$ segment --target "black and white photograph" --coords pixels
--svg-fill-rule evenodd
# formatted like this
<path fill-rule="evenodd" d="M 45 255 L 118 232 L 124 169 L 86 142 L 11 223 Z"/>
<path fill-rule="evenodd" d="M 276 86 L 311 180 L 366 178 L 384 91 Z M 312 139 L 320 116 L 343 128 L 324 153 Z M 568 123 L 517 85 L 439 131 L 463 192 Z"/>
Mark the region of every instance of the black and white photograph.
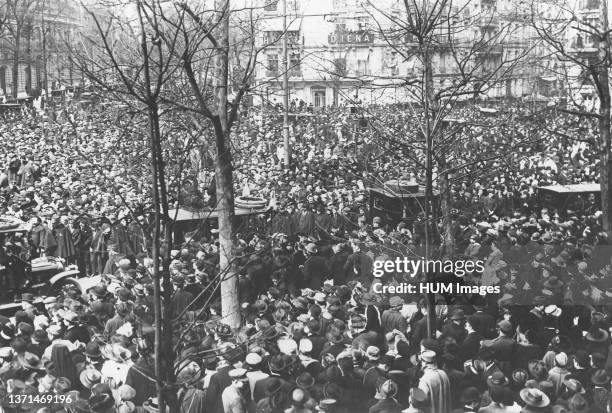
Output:
<path fill-rule="evenodd" d="M 607 0 L 0 0 L 0 413 L 612 413 L 612 14 Z"/>

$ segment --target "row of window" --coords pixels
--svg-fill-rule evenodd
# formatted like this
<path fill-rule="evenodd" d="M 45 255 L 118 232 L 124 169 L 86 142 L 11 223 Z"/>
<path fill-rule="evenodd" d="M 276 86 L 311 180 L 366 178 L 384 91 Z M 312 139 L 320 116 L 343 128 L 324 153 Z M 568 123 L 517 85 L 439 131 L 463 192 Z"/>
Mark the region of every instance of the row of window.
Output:
<path fill-rule="evenodd" d="M 264 10 L 271 12 L 280 11 L 282 6 L 282 1 L 287 1 L 287 11 L 296 11 L 300 10 L 300 5 L 299 0 L 265 0 L 264 6 Z M 333 9 L 343 9 L 359 7 L 363 3 L 359 0 L 332 0 L 332 5 Z M 396 0 L 391 7 L 394 8 L 398 7 L 399 2 Z"/>
<path fill-rule="evenodd" d="M 267 54 L 267 62 L 266 71 L 268 76 L 276 76 L 281 73 L 279 64 L 280 60 L 278 54 Z M 289 72 L 290 76 L 301 76 L 301 56 L 297 53 L 293 53 L 289 55 Z M 343 58 L 339 59 L 335 59 L 331 75 L 342 77 L 347 75 L 346 59 Z M 357 67 L 355 71 L 356 76 L 371 75 L 369 60 L 357 59 Z"/>
<path fill-rule="evenodd" d="M 280 66 L 279 65 L 280 60 L 278 54 L 267 54 L 267 71 L 278 74 Z M 296 73 L 301 71 L 301 55 L 298 53 L 290 53 L 289 56 L 288 66 L 289 64 L 289 70 Z"/>

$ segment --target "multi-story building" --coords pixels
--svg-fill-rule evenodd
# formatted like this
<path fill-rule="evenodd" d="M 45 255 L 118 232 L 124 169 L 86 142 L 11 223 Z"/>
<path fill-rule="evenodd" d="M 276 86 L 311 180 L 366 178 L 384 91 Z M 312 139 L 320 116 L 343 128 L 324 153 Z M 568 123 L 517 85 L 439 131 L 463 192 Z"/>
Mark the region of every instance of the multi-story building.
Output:
<path fill-rule="evenodd" d="M 40 94 L 45 89 L 49 91 L 81 84 L 84 80 L 73 64 L 72 54 L 73 50 L 72 43 L 87 20 L 87 14 L 81 3 L 70 0 L 21 0 L 19 1 L 3 2 L 6 10 L 2 10 L 8 17 L 0 38 L 0 94 L 10 97 L 23 98 Z"/>
<path fill-rule="evenodd" d="M 282 36 L 284 32 L 283 15 L 287 15 L 288 65 L 289 85 L 291 100 L 318 107 L 348 103 L 355 101 L 383 103 L 402 102 L 413 99 L 414 93 L 407 85 L 422 77 L 423 70 L 420 59 L 414 55 L 406 57 L 417 40 L 401 33 L 400 22 L 407 17 L 404 2 L 396 0 L 264 0 L 261 21 L 261 44 L 266 46 L 257 75 L 259 102 L 282 103 Z M 434 76 L 438 85 L 451 85 L 459 75 L 455 54 L 461 47 L 472 55 L 470 64 L 479 66 L 481 70 L 493 70 L 499 65 L 513 66 L 511 70 L 504 70 L 504 79 L 496 78 L 494 84 L 487 88 L 483 96 L 504 97 L 522 97 L 533 93 L 543 75 L 531 66 L 527 68 L 507 62 L 519 57 L 526 49 L 536 54 L 535 37 L 520 9 L 516 0 L 465 0 L 453 3 L 452 14 L 463 21 L 456 23 L 456 27 L 463 27 L 453 34 L 453 41 L 448 43 L 448 34 L 441 29 L 435 40 L 432 59 Z M 283 13 L 283 1 L 286 1 L 286 13 Z"/>
<path fill-rule="evenodd" d="M 569 61 L 564 74 L 567 84 L 567 92 L 572 101 L 593 108 L 597 100 L 597 94 L 594 86 L 590 79 L 591 75 L 585 66 L 594 65 L 600 60 L 598 46 L 598 40 L 592 33 L 598 32 L 603 33 L 602 19 L 603 7 L 602 0 L 580 0 L 573 3 L 575 7 L 566 13 L 566 19 L 572 18 L 578 23 L 570 25 L 567 35 L 568 39 L 567 53 L 583 64 L 575 64 Z"/>

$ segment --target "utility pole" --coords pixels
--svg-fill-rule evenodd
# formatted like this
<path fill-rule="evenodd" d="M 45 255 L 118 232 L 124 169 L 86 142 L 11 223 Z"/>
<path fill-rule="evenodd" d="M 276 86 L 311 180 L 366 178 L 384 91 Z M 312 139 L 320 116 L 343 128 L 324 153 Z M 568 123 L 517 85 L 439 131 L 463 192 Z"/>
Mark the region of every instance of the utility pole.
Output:
<path fill-rule="evenodd" d="M 282 9 L 283 17 L 283 40 L 282 44 L 283 62 L 283 127 L 284 149 L 284 167 L 289 169 L 291 156 L 290 152 L 289 131 L 289 100 L 288 63 L 288 52 L 287 29 L 287 0 L 283 0 L 283 11 Z"/>

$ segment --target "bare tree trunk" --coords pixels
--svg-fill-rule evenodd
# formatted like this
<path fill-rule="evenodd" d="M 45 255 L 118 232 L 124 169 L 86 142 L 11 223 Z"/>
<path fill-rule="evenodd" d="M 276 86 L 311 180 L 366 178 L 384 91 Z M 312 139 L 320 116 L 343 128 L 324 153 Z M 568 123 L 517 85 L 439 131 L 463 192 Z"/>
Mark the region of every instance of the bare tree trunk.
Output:
<path fill-rule="evenodd" d="M 152 92 L 151 71 L 149 57 L 149 47 L 145 25 L 141 12 L 143 6 L 139 1 L 137 5 L 142 33 L 141 48 L 143 55 L 143 71 L 150 138 L 152 184 L 153 188 L 153 199 L 155 215 L 153 246 L 154 310 L 155 326 L 155 368 L 156 388 L 161 410 L 165 412 L 165 406 L 169 406 L 172 412 L 178 411 L 176 403 L 176 394 L 169 390 L 174 382 L 174 356 L 172 339 L 173 333 L 173 323 L 170 303 L 172 298 L 173 289 L 170 278 L 169 267 L 169 262 L 171 242 L 171 229 L 168 224 L 168 200 L 166 187 L 163 154 L 161 143 L 161 134 L 159 122 L 158 98 L 157 94 Z M 166 243 L 165 255 L 160 257 L 160 239 L 162 227 L 164 231 L 164 239 Z M 163 281 L 163 298 L 161 291 Z M 160 263 L 163 267 L 160 273 Z"/>
<path fill-rule="evenodd" d="M 433 133 L 431 119 L 431 111 L 435 111 L 435 106 L 433 76 L 433 67 L 430 54 L 426 44 L 421 44 L 421 55 L 424 68 L 424 80 L 423 84 L 424 88 L 423 92 L 424 98 L 423 117 L 424 115 L 426 148 L 425 159 L 425 171 L 426 177 L 424 198 L 425 218 L 425 261 L 431 259 L 432 253 L 433 236 L 432 231 L 433 180 Z M 434 294 L 427 294 L 428 302 L 428 309 L 427 332 L 429 337 L 433 336 L 435 329 L 435 307 Z M 426 282 L 432 281 L 432 274 L 426 271 Z"/>
<path fill-rule="evenodd" d="M 165 176 L 165 165 L 161 143 L 161 135 L 159 121 L 159 111 L 156 102 L 153 102 L 152 118 L 155 130 L 155 136 L 159 137 L 154 142 L 156 147 L 153 153 L 157 158 L 156 165 L 158 169 L 158 181 L 160 197 L 161 211 L 160 221 L 163 225 L 165 249 L 163 254 L 160 258 L 162 266 L 163 308 L 163 316 L 162 320 L 163 326 L 163 332 L 160 350 L 162 354 L 161 363 L 165 382 L 170 385 L 175 382 L 175 373 L 174 369 L 175 355 L 173 349 L 174 319 L 177 315 L 173 314 L 171 304 L 173 296 L 174 290 L 171 280 L 169 265 L 171 260 L 170 256 L 172 243 L 172 227 L 169 218 L 169 206 Z M 178 407 L 176 394 L 172 388 L 169 386 L 164 389 L 164 400 L 174 413 Z"/>
<path fill-rule="evenodd" d="M 219 265 L 222 276 L 221 289 L 222 311 L 223 322 L 234 328 L 239 327 L 241 321 L 240 314 L 237 277 L 233 268 L 234 245 L 232 240 L 234 220 L 234 196 L 232 178 L 232 158 L 229 141 L 230 134 L 227 115 L 228 103 L 227 93 L 229 69 L 228 64 L 229 42 L 229 22 L 230 6 L 228 0 L 216 0 L 216 10 L 220 15 L 219 33 L 218 40 L 220 50 L 217 53 L 215 64 L 216 73 L 215 104 L 218 116 L 213 119 L 216 138 L 216 158 L 215 174 L 219 230 L 219 246 L 220 260 Z"/>
<path fill-rule="evenodd" d="M 445 154 L 440 157 L 439 168 L 441 172 L 439 177 L 441 204 L 442 221 L 443 241 L 443 254 L 451 260 L 454 254 L 455 247 L 451 209 L 452 209 L 452 199 L 451 184 L 448 172 L 444 171 L 447 169 Z"/>
<path fill-rule="evenodd" d="M 161 229 L 160 214 L 159 189 L 157 184 L 158 176 L 157 158 L 154 154 L 155 148 L 155 135 L 156 133 L 151 109 L 149 109 L 150 144 L 152 153 L 150 166 L 152 175 L 153 187 L 154 223 L 154 227 L 152 243 L 154 302 L 155 341 L 154 345 L 155 349 L 154 359 L 157 394 L 159 400 L 163 399 L 162 354 L 158 349 L 162 349 L 162 311 L 161 288 L 160 259 L 159 255 L 160 251 L 160 233 Z"/>

